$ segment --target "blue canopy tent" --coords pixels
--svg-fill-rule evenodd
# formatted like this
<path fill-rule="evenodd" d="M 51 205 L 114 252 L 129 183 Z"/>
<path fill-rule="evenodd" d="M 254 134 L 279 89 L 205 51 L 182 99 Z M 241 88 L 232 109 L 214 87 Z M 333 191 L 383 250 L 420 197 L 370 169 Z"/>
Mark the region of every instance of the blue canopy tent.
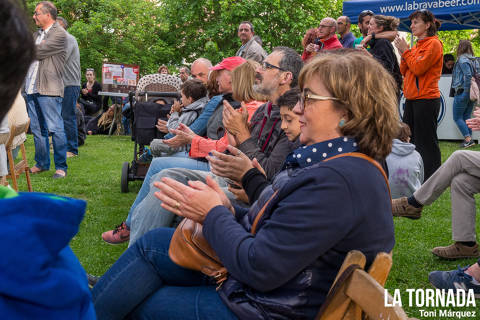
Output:
<path fill-rule="evenodd" d="M 352 0 L 343 2 L 343 14 L 349 17 L 352 23 L 358 23 L 358 15 L 365 10 L 370 10 L 377 14 L 394 16 L 401 20 L 399 30 L 404 31 L 409 31 L 410 21 L 408 18 L 411 13 L 420 9 L 429 9 L 442 24 L 440 30 L 480 29 L 480 0 L 408 0 Z"/>

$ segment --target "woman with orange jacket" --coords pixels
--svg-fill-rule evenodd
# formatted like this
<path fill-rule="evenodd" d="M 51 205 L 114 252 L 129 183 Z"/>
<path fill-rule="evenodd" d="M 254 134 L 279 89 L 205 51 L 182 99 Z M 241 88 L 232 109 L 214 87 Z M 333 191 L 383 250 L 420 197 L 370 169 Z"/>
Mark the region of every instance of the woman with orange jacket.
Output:
<path fill-rule="evenodd" d="M 412 34 L 418 38 L 417 44 L 410 49 L 406 41 L 397 37 L 394 42 L 401 55 L 400 71 L 404 77 L 404 95 L 406 99 L 403 121 L 410 126 L 412 133 L 411 141 L 423 158 L 425 169 L 425 181 L 432 175 L 441 164 L 441 157 L 437 135 L 437 120 L 440 108 L 440 93 L 438 82 L 441 76 L 443 61 L 443 46 L 436 34 L 440 24 L 430 11 L 424 9 L 413 12 L 410 16 Z"/>

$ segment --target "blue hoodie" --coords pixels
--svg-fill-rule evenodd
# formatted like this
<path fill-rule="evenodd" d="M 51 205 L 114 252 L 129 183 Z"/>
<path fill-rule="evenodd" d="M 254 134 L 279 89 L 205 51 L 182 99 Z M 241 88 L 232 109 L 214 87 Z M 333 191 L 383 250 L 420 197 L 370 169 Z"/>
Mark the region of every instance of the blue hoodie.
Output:
<path fill-rule="evenodd" d="M 77 232 L 85 211 L 86 205 L 85 201 L 39 193 L 16 193 L 9 188 L 0 186 L 0 224 L 2 228 L 0 235 L 0 314 L 3 319 L 96 319 L 85 272 L 78 260 L 68 245 L 70 241 Z"/>

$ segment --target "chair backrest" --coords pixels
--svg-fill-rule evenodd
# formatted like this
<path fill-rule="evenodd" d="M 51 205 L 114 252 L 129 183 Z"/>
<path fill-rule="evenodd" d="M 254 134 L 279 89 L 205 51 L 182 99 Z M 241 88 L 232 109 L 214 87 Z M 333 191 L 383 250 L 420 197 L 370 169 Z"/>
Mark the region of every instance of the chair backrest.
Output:
<path fill-rule="evenodd" d="M 9 140 L 10 134 L 10 132 L 5 132 L 7 133 L 0 133 L 0 145 L 4 144 L 6 145 Z"/>
<path fill-rule="evenodd" d="M 408 318 L 402 308 L 397 306 L 391 307 L 386 307 L 384 300 L 384 285 L 390 271 L 392 264 L 392 259 L 390 254 L 384 253 L 379 253 L 376 257 L 370 268 L 368 273 L 363 270 L 365 266 L 365 257 L 360 251 L 351 251 L 347 255 L 332 286 L 325 302 L 316 318 L 318 320 L 349 319 L 362 320 L 362 313 L 367 315 L 369 319 L 375 319 L 406 320 Z M 389 294 L 387 298 L 392 305 L 393 299 Z"/>
<path fill-rule="evenodd" d="M 30 119 L 26 122 L 15 126 L 11 126 L 10 129 L 10 137 L 6 145 L 7 150 L 10 148 L 14 139 L 14 138 L 23 133 L 26 133 L 28 129 L 30 123 Z"/>

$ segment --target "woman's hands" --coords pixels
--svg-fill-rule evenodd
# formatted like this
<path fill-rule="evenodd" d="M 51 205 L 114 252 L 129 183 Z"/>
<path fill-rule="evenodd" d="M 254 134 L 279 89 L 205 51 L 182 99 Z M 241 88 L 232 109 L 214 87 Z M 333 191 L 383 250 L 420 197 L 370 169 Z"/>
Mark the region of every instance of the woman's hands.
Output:
<path fill-rule="evenodd" d="M 480 131 L 480 110 L 478 107 L 473 113 L 473 118 L 466 120 L 466 122 L 469 128 L 470 128 L 474 131 Z"/>
<path fill-rule="evenodd" d="M 175 134 L 175 136 L 169 139 L 163 140 L 164 143 L 171 147 L 175 148 L 184 146 L 192 143 L 193 139 L 197 136 L 191 129 L 182 123 L 181 122 L 177 128 L 178 129 L 173 129 L 169 131 L 174 134 Z"/>
<path fill-rule="evenodd" d="M 404 38 L 400 38 L 397 34 L 397 36 L 394 41 L 395 46 L 398 50 L 401 55 L 403 55 L 403 53 L 409 49 L 409 45 L 408 44 Z"/>
<path fill-rule="evenodd" d="M 265 172 L 256 159 L 252 161 L 243 153 L 239 150 L 232 146 L 228 146 L 227 148 L 231 155 L 229 155 L 215 151 L 212 151 L 210 155 L 206 157 L 210 164 L 212 173 L 214 174 L 240 183 L 245 173 L 254 167 L 261 171 L 265 176 Z"/>
<path fill-rule="evenodd" d="M 234 210 L 229 200 L 217 183 L 211 176 L 207 176 L 206 180 L 206 184 L 200 181 L 189 181 L 188 186 L 167 177 L 161 179 L 161 182 L 155 182 L 154 184 L 160 191 L 155 192 L 155 197 L 162 201 L 161 207 L 177 215 L 191 219 L 202 224 L 211 209 L 219 205 L 223 205 L 234 213 Z"/>
<path fill-rule="evenodd" d="M 230 134 L 234 136 L 239 145 L 250 137 L 250 133 L 248 125 L 248 112 L 246 107 L 244 103 L 242 103 L 241 112 L 239 112 L 230 105 L 228 101 L 224 100 L 223 102 L 224 106 L 223 113 L 223 124 Z"/>

